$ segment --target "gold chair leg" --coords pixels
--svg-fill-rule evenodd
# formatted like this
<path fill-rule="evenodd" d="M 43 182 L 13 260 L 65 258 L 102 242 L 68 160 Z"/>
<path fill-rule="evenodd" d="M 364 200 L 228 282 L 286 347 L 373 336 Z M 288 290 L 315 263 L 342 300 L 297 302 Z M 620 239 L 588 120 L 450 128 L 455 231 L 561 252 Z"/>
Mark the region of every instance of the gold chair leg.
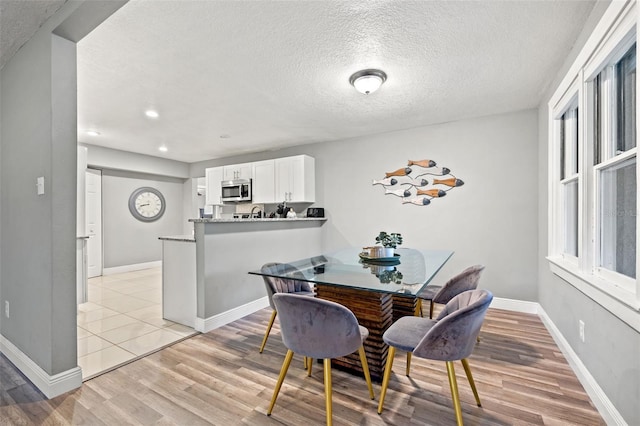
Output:
<path fill-rule="evenodd" d="M 474 395 L 477 403 L 477 407 L 481 407 L 481 404 L 477 390 L 474 380 L 472 376 L 471 370 L 467 359 L 462 359 L 461 362 L 464 368 L 467 377 Z"/>
<path fill-rule="evenodd" d="M 327 426 L 332 426 L 332 393 L 331 370 L 331 359 L 326 358 L 323 360 L 324 364 L 324 382 L 325 388 L 326 410 L 326 422 Z"/>
<path fill-rule="evenodd" d="M 375 398 L 371 380 L 370 373 L 367 360 L 365 351 L 362 345 L 359 349 L 359 353 L 362 367 L 365 378 L 369 391 L 370 396 L 372 400 Z"/>
<path fill-rule="evenodd" d="M 412 356 L 412 352 L 407 352 L 407 357 L 406 372 L 406 376 L 409 376 L 410 374 L 410 368 Z"/>
<path fill-rule="evenodd" d="M 271 415 L 274 406 L 279 392 L 289 367 L 294 354 L 294 351 L 288 350 L 283 363 L 281 370 L 280 375 L 276 384 L 269 408 L 266 415 Z"/>
<path fill-rule="evenodd" d="M 309 357 L 307 359 L 307 375 L 310 376 L 311 376 L 312 372 L 313 358 Z"/>
<path fill-rule="evenodd" d="M 458 390 L 454 367 L 453 362 L 448 360 L 446 363 L 449 381 L 450 386 L 452 395 L 453 403 L 456 417 L 457 425 L 459 426 L 463 426 L 461 407 Z"/>
<path fill-rule="evenodd" d="M 414 315 L 422 317 L 423 316 L 422 305 L 422 300 L 421 298 L 417 298 L 417 301 L 415 310 Z"/>
<path fill-rule="evenodd" d="M 433 317 L 434 308 L 434 304 L 433 300 L 429 300 L 430 304 L 429 318 L 432 319 Z"/>
<path fill-rule="evenodd" d="M 382 383 L 381 390 L 380 399 L 378 409 L 378 414 L 381 414 L 383 410 L 383 406 L 390 377 L 394 358 L 395 354 L 395 347 L 390 346 L 388 351 L 387 360 Z"/>
<path fill-rule="evenodd" d="M 273 310 L 272 314 L 263 339 L 259 352 L 262 353 L 265 346 L 271 329 L 273 325 L 275 319 L 277 315 L 277 311 Z"/>

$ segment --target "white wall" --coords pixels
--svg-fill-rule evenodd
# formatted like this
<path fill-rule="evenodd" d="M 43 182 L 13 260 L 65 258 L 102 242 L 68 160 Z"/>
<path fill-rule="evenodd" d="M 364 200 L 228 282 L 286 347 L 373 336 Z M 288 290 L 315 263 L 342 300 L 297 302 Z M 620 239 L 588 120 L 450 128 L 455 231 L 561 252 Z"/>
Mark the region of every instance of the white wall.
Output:
<path fill-rule="evenodd" d="M 496 296 L 531 301 L 537 301 L 537 111 L 530 110 L 341 141 L 309 145 L 278 151 L 233 158 L 227 162 L 251 161 L 305 153 L 316 158 L 316 205 L 323 207 L 329 220 L 323 227 L 323 249 L 328 250 L 349 246 L 373 245 L 378 231 L 399 232 L 404 236 L 404 246 L 450 249 L 456 252 L 436 280 L 440 282 L 471 264 L 481 263 L 487 266 L 481 285 L 493 291 Z M 433 200 L 430 206 L 402 205 L 396 196 L 384 195 L 382 186 L 372 186 L 371 180 L 383 178 L 385 173 L 406 165 L 408 160 L 433 159 L 464 181 L 465 185 L 451 190 L 445 198 Z M 218 160 L 191 165 L 192 176 L 201 175 L 204 168 L 222 163 Z"/>
<path fill-rule="evenodd" d="M 179 235 L 183 234 L 183 180 L 158 176 L 144 175 L 129 172 L 110 170 L 103 170 L 102 182 L 103 214 L 104 267 L 109 268 L 158 261 L 162 259 L 162 245 L 159 236 Z M 141 222 L 132 216 L 128 207 L 129 198 L 133 191 L 146 185 L 157 189 L 165 196 L 166 208 L 164 215 L 155 222 Z"/>

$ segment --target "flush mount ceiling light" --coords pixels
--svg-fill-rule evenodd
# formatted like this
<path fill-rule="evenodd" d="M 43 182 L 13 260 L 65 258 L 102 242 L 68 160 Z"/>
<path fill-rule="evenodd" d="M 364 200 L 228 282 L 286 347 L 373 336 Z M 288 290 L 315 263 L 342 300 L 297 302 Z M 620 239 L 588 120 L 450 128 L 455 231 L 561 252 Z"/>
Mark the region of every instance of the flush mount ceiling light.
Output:
<path fill-rule="evenodd" d="M 145 110 L 145 115 L 150 118 L 158 118 L 159 116 L 158 112 L 154 110 L 147 110 L 146 112 Z"/>
<path fill-rule="evenodd" d="M 87 135 L 92 136 L 99 136 L 100 134 L 101 133 L 95 130 L 87 130 L 86 133 Z"/>
<path fill-rule="evenodd" d="M 168 150 L 168 148 L 164 145 L 161 146 L 157 149 L 162 152 L 167 152 Z"/>
<path fill-rule="evenodd" d="M 351 83 L 358 92 L 365 94 L 370 94 L 376 91 L 387 79 L 387 75 L 383 71 L 375 69 L 367 69 L 356 72 L 349 79 L 350 85 Z"/>

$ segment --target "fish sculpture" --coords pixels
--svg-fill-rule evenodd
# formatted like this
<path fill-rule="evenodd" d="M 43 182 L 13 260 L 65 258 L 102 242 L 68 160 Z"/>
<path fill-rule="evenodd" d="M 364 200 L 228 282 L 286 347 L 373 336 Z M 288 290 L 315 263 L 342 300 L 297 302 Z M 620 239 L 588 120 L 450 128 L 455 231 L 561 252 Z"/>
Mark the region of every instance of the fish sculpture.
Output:
<path fill-rule="evenodd" d="M 425 205 L 429 205 L 431 202 L 429 198 L 425 197 L 416 197 L 418 198 L 406 199 L 408 200 L 403 200 L 402 204 L 409 204 L 409 203 L 422 206 Z"/>
<path fill-rule="evenodd" d="M 450 187 L 458 187 L 464 185 L 464 183 L 462 180 L 452 177 L 453 178 L 441 179 L 435 179 L 433 180 L 433 184 L 441 184 L 446 185 Z"/>
<path fill-rule="evenodd" d="M 379 180 L 372 180 L 372 184 L 375 185 L 393 186 L 397 184 L 403 185 L 420 186 L 424 186 L 428 185 L 428 181 L 425 179 L 414 179 L 409 176 L 399 176 L 395 177 L 391 177 Z"/>
<path fill-rule="evenodd" d="M 410 190 L 406 189 L 402 189 L 392 190 L 385 188 L 385 194 L 392 194 L 401 197 L 410 197 L 412 194 Z"/>
<path fill-rule="evenodd" d="M 412 185 L 410 186 L 418 187 L 422 187 L 427 186 L 429 182 L 425 179 L 419 179 L 421 180 L 415 179 L 410 180 L 412 181 L 403 182 L 403 184 Z"/>
<path fill-rule="evenodd" d="M 437 197 L 437 198 L 446 196 L 446 192 L 442 190 L 438 189 L 432 189 L 422 190 L 418 189 L 417 191 L 417 195 L 425 195 L 433 197 Z"/>
<path fill-rule="evenodd" d="M 408 160 L 408 166 L 416 165 L 424 168 L 428 168 L 435 167 L 437 163 L 435 161 L 431 160 Z"/>
<path fill-rule="evenodd" d="M 405 176 L 409 175 L 412 171 L 412 169 L 408 167 L 404 167 L 406 168 L 401 168 L 395 171 L 385 173 L 385 174 L 387 178 L 393 176 Z"/>
<path fill-rule="evenodd" d="M 417 178 L 426 175 L 438 175 L 443 176 L 449 174 L 450 174 L 450 169 L 445 167 L 435 167 L 420 173 L 420 174 L 415 177 Z"/>
<path fill-rule="evenodd" d="M 387 186 L 392 186 L 397 184 L 398 182 L 399 181 L 395 178 L 391 178 L 389 177 L 384 179 L 378 180 L 374 180 L 372 181 L 372 185 L 378 185 L 376 184 Z"/>

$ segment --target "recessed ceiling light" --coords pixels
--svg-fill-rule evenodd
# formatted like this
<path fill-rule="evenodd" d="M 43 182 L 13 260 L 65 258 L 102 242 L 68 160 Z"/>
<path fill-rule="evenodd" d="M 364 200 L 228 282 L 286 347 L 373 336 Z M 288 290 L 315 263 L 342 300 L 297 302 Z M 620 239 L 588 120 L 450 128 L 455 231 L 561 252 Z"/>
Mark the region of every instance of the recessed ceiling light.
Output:
<path fill-rule="evenodd" d="M 386 80 L 388 76 L 383 71 L 375 69 L 365 69 L 367 70 L 362 70 L 355 73 L 350 77 L 349 81 L 354 87 L 359 92 L 367 95 L 377 91 Z"/>
<path fill-rule="evenodd" d="M 159 113 L 157 111 L 153 110 L 147 110 L 146 112 L 145 110 L 145 115 L 150 118 L 157 118 L 159 117 Z"/>
<path fill-rule="evenodd" d="M 87 135 L 92 136 L 99 136 L 100 134 L 101 133 L 95 130 L 87 130 L 86 133 Z"/>
<path fill-rule="evenodd" d="M 168 150 L 168 148 L 164 145 L 160 146 L 159 149 L 158 147 L 159 151 L 163 152 L 167 152 Z"/>

